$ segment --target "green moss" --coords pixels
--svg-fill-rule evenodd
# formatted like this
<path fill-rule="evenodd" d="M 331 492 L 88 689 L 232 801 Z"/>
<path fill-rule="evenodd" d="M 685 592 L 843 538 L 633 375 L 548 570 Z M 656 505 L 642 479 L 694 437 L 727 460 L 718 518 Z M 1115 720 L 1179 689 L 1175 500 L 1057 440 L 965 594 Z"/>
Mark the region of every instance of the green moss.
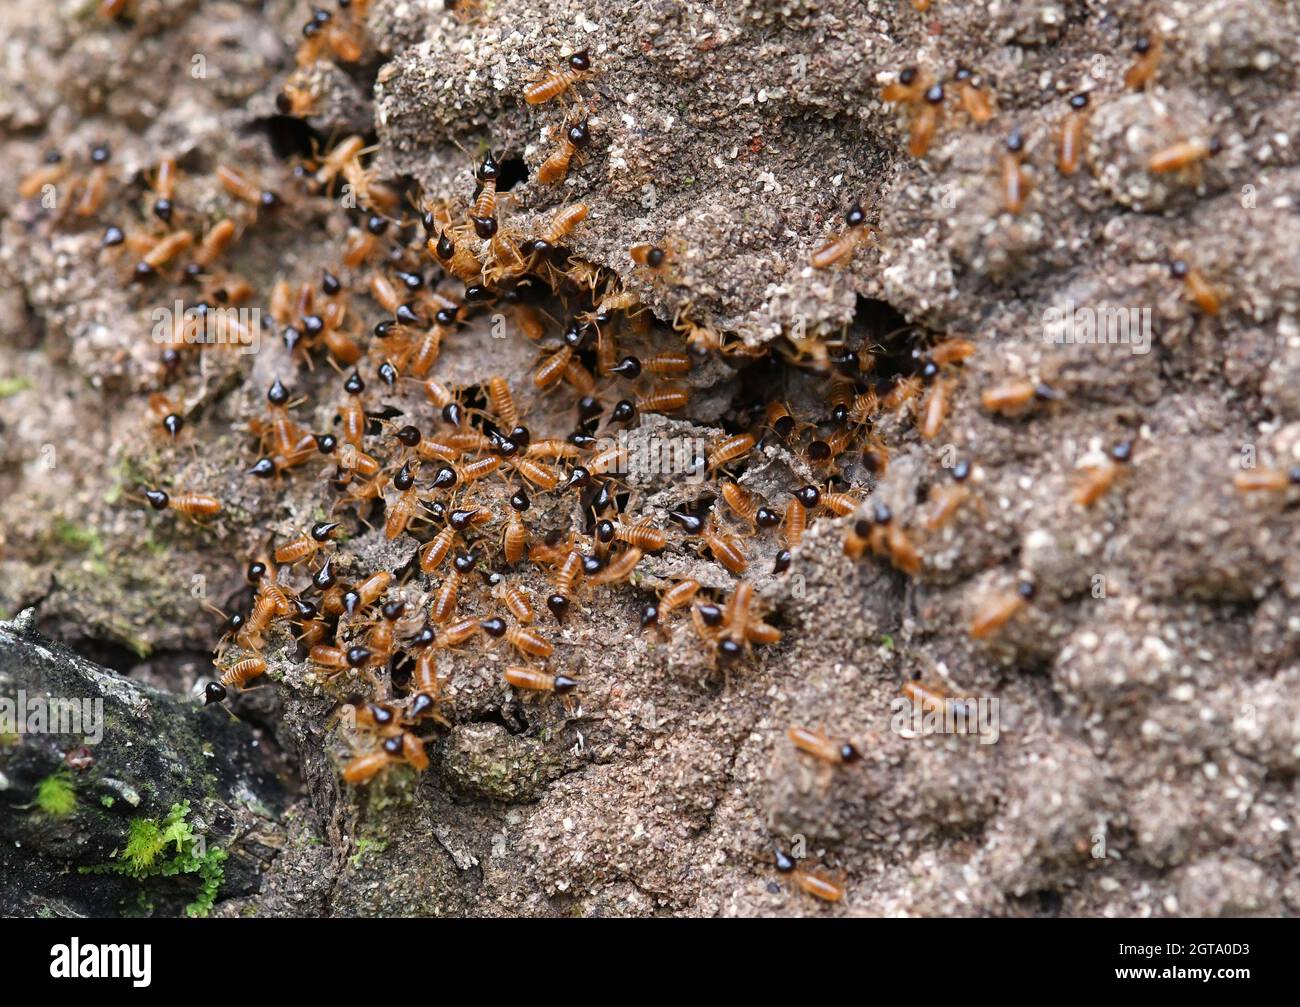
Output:
<path fill-rule="evenodd" d="M 75 810 L 77 802 L 76 792 L 70 776 L 66 772 L 60 771 L 40 781 L 37 786 L 35 804 L 42 812 L 53 817 L 66 817 Z"/>
<path fill-rule="evenodd" d="M 358 869 L 364 856 L 372 851 L 377 854 L 382 854 L 387 848 L 387 842 L 383 840 L 373 839 L 366 837 L 361 837 L 357 839 L 356 852 L 350 859 L 353 869 Z"/>
<path fill-rule="evenodd" d="M 100 801 L 101 805 L 107 809 L 111 809 L 115 805 L 115 800 L 112 796 L 104 795 Z"/>
<path fill-rule="evenodd" d="M 8 398 L 30 388 L 31 384 L 30 380 L 25 377 L 11 377 L 7 378 L 0 378 L 0 398 Z"/>
<path fill-rule="evenodd" d="M 215 847 L 208 849 L 186 820 L 190 810 L 189 801 L 173 804 L 165 819 L 137 818 L 129 822 L 125 846 L 115 854 L 113 863 L 80 868 L 82 873 L 117 873 L 145 882 L 153 878 L 197 874 L 200 882 L 195 899 L 186 908 L 187 915 L 194 917 L 206 916 L 211 910 L 224 878 L 224 863 L 229 856 L 225 850 Z M 147 914 L 152 911 L 152 904 L 142 889 L 136 911 Z"/>

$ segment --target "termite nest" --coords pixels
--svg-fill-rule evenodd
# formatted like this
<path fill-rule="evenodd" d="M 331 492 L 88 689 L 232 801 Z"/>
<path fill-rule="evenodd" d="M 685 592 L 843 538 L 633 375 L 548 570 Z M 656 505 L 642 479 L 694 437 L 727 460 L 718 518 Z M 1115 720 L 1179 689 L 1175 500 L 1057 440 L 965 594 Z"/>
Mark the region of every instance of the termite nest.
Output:
<path fill-rule="evenodd" d="M 193 482 L 198 359 L 216 354 L 251 387 L 259 339 L 278 362 L 241 432 L 247 453 L 239 473 L 267 510 L 240 522 L 265 531 L 265 551 L 247 558 L 251 604 L 226 616 L 203 701 L 217 704 L 258 683 L 276 663 L 306 663 L 305 684 L 335 701 L 348 753 L 338 768 L 345 782 L 362 786 L 401 764 L 424 772 L 431 740 L 450 725 L 451 657 L 490 649 L 503 658 L 502 686 L 577 715 L 596 684 L 576 668 L 580 647 L 557 637 L 603 598 L 634 598 L 636 633 L 694 635 L 720 674 L 740 674 L 758 650 L 780 648 L 784 636 L 763 588 L 798 569 L 801 540 L 816 521 L 835 522 L 845 555 L 915 578 L 926 576 L 928 550 L 965 509 L 984 507 L 974 456 L 960 456 L 933 477 L 927 497 L 906 513 L 871 497 L 900 443 L 938 440 L 977 343 L 967 335 L 881 325 L 872 317 L 842 333 L 803 333 L 761 350 L 687 312 L 658 319 L 614 267 L 578 258 L 569 245 L 574 232 L 602 226 L 581 201 L 560 206 L 541 227 L 520 224 L 502 180 L 506 151 L 467 152 L 461 195 L 436 199 L 405 179 L 379 177 L 368 138 L 352 134 L 295 157 L 275 176 L 228 163 L 195 175 L 165 155 L 142 177 L 117 177 L 110 147 L 52 152 L 19 183 L 24 200 L 59 190 L 48 228 L 100 228 L 103 275 L 132 290 L 139 304 L 191 304 L 174 319 L 145 402 L 176 464 L 123 503 L 215 528 L 227 513 L 219 489 Z M 1050 164 L 1033 154 L 1028 130 L 999 109 L 994 85 L 973 68 L 902 67 L 880 96 L 898 110 L 908 155 L 924 158 L 941 129 L 996 130 L 1001 148 L 989 173 L 1004 214 L 1020 215 L 1033 197 L 1035 171 L 1074 175 L 1085 159 L 1087 124 L 1108 94 L 1076 92 L 1046 128 L 1056 139 Z M 643 511 L 629 432 L 656 416 L 689 419 L 700 372 L 717 364 L 754 377 L 721 414 L 719 433 L 693 461 L 682 503 Z M 550 143 L 531 175 L 541 185 L 561 185 L 601 142 L 599 105 L 588 85 L 602 70 L 590 51 L 577 48 L 518 91 L 548 128 Z M 304 23 L 296 68 L 275 102 L 280 115 L 302 120 L 316 108 L 311 72 L 322 60 L 354 65 L 365 55 L 366 0 L 341 0 Z M 448 346 L 481 335 L 489 319 L 507 338 L 535 347 L 531 374 L 446 378 L 438 367 Z M 241 276 L 227 264 L 237 252 L 302 221 L 319 230 L 318 260 L 283 271 Z M 1083 468 L 1069 503 L 1086 509 L 1141 475 L 1141 446 L 1121 439 Z M 983 410 L 1010 423 L 1026 421 L 1066 397 L 1047 377 L 1014 377 L 977 391 Z M 1007 571 L 1006 586 L 981 600 L 967 627 L 972 640 L 991 641 L 1036 603 L 1036 585 L 1023 571 Z M 813 270 L 841 269 L 867 246 L 896 240 L 873 224 L 862 200 L 807 255 Z M 1204 164 L 1223 150 L 1221 138 L 1208 134 L 1150 152 L 1146 169 L 1195 187 Z M 629 268 L 653 284 L 676 285 L 684 238 L 667 235 L 627 248 Z M 1169 278 L 1184 286 L 1189 309 L 1211 317 L 1227 307 L 1223 289 L 1183 255 L 1169 255 Z M 862 744 L 795 724 L 784 732 L 800 753 L 850 772 Z M 286 535 L 274 502 L 286 484 L 319 486 L 322 514 Z M 643 559 L 664 553 L 710 560 L 711 581 L 680 577 L 645 586 Z M 1124 89 L 1148 89 L 1158 74 L 1164 39 L 1152 30 L 1135 38 Z M 773 865 L 811 896 L 836 902 L 844 887 L 776 850 Z M 782 494 L 762 496 L 745 484 L 747 468 L 778 453 L 794 462 Z M 1295 493 L 1300 470 L 1259 468 L 1235 477 L 1241 493 Z M 348 542 L 371 533 L 410 550 L 399 566 L 366 568 Z M 902 692 L 925 709 L 941 709 L 953 699 L 940 683 L 907 681 Z M 788 385 L 820 387 L 818 412 L 794 407 Z M 104 17 L 129 17 L 131 0 L 105 0 Z M 251 327 L 238 308 L 258 308 L 262 317 Z M 456 3 L 454 16 L 474 17 L 473 4 Z M 461 615 L 467 597 L 486 615 Z"/>

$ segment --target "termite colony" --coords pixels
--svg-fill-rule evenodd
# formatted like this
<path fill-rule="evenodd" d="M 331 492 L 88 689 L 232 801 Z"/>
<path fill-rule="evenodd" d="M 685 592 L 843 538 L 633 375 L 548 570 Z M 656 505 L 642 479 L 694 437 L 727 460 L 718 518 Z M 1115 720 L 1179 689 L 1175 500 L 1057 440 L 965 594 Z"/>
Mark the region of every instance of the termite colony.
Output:
<path fill-rule="evenodd" d="M 148 407 L 165 435 L 175 441 L 187 427 L 185 376 L 205 342 L 241 346 L 252 337 L 219 307 L 263 303 L 292 366 L 266 386 L 264 411 L 247 422 L 247 477 L 277 488 L 289 480 L 322 480 L 332 495 L 331 513 L 272 544 L 247 567 L 252 604 L 226 619 L 205 701 L 220 702 L 268 672 L 272 631 L 290 631 L 319 684 L 350 714 L 354 750 L 341 771 L 347 783 L 361 784 L 402 763 L 422 772 L 433 731 L 448 725 L 446 653 L 471 646 L 500 648 L 511 656 L 502 678 L 511 689 L 573 705 L 585 685 L 558 657 L 552 629 L 572 618 L 579 601 L 629 582 L 644 557 L 676 547 L 708 556 L 732 577 L 731 590 L 709 589 L 691 578 L 669 582 L 640 611 L 641 632 L 666 632 L 681 620 L 724 668 L 782 640 L 782 630 L 765 619 L 752 574 L 752 540 L 766 535 L 780 543 L 767 576 L 789 572 L 808 528 L 819 519 L 843 522 L 843 552 L 916 578 L 924 569 L 927 543 L 976 499 L 969 458 L 952 465 L 916 515 L 897 514 L 843 474 L 850 464 L 878 481 L 890 468 L 889 434 L 911 426 L 925 443 L 940 437 L 973 342 L 956 336 L 925 340 L 902 366 L 879 374 L 874 349 L 820 342 L 791 361 L 823 378 L 821 414 L 800 416 L 778 395 L 748 412 L 705 451 L 703 505 L 648 518 L 625 514 L 627 449 L 607 439 L 647 414 L 685 414 L 691 402 L 687 377 L 708 354 L 752 352 L 682 315 L 668 333 L 614 271 L 582 260 L 570 251 L 571 238 L 590 225 L 588 206 L 571 202 L 525 232 L 510 216 L 500 157 L 487 149 L 474 158 L 464 200 L 429 200 L 376 176 L 365 139 L 351 135 L 270 180 L 229 164 L 217 166 L 207 214 L 177 199 L 177 160 L 163 157 L 144 179 L 145 206 L 134 227 L 106 221 L 110 193 L 129 187 L 112 176 L 112 151 L 97 145 L 83 160 L 55 153 L 19 184 L 24 199 L 62 185 L 60 221 L 100 221 L 103 257 L 125 283 L 169 304 L 167 284 L 199 307 L 176 322 Z M 539 352 L 528 394 L 572 398 L 575 420 L 568 428 L 535 430 L 503 375 L 458 385 L 439 378 L 439 357 L 468 322 L 499 313 Z M 224 266 L 232 250 L 302 201 L 326 201 L 336 214 L 346 186 L 346 233 L 307 276 L 277 276 L 266 288 Z M 902 70 L 881 95 L 906 117 L 907 151 L 921 158 L 954 118 L 984 128 L 998 117 L 991 85 L 960 65 L 945 79 L 916 67 Z M 550 146 L 532 176 L 539 185 L 556 185 L 581 168 L 600 133 L 584 86 L 600 69 L 584 49 L 521 89 L 520 100 L 535 108 L 575 94 L 549 133 Z M 304 118 L 316 107 L 306 73 L 320 59 L 361 60 L 367 0 L 339 0 L 336 11 L 317 10 L 303 27 L 297 66 L 277 104 L 282 115 Z M 741 484 L 746 464 L 764 444 L 778 444 L 806 463 L 816 478 L 768 500 Z M 388 541 L 416 540 L 415 560 L 400 569 L 357 570 L 339 560 L 339 540 L 375 525 Z M 808 258 L 814 270 L 840 269 L 876 237 L 861 206 L 850 205 L 842 223 Z M 1033 192 L 1023 132 L 1010 126 L 996 170 L 1004 211 L 1019 215 Z M 1045 381 L 1017 380 L 981 390 L 983 409 L 1003 417 L 1020 417 L 1063 398 Z M 224 504 L 201 486 L 141 486 L 148 506 L 200 522 L 221 516 Z M 1065 176 L 1077 172 L 1096 95 L 1077 94 L 1057 127 L 1056 169 Z M 977 611 L 968 632 L 976 641 L 992 638 L 1034 601 L 1035 585 L 1024 578 Z M 1129 469 L 1133 444 L 1123 440 L 1086 472 L 1070 498 L 1079 507 L 1094 506 Z M 855 743 L 792 725 L 786 739 L 801 754 L 836 769 L 860 760 Z M 1217 138 L 1192 139 L 1150 156 L 1153 174 L 1191 170 L 1220 151 Z M 667 239 L 628 248 L 632 268 L 670 284 L 679 248 Z M 777 851 L 775 867 L 812 896 L 836 902 L 844 888 Z M 1217 291 L 1183 258 L 1169 265 L 1200 312 L 1218 313 Z M 577 516 L 569 528 L 533 526 L 529 516 L 538 495 L 567 495 Z M 1126 87 L 1145 88 L 1156 74 L 1162 42 L 1154 35 L 1140 41 Z M 1284 491 L 1300 483 L 1300 470 L 1239 475 L 1241 492 Z M 329 429 L 312 426 L 301 384 L 328 395 Z M 925 706 L 949 701 L 939 685 L 909 681 L 903 691 Z M 500 613 L 477 619 L 458 614 L 471 593 Z M 620 338 L 647 350 L 621 352 Z"/>

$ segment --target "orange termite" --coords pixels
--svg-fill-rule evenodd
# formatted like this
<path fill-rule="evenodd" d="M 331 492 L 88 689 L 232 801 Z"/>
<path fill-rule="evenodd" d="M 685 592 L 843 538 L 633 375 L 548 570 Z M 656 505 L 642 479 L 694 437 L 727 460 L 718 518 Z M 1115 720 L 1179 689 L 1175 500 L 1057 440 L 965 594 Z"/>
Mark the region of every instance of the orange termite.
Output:
<path fill-rule="evenodd" d="M 892 104 L 910 104 L 919 100 L 928 88 L 930 83 L 929 78 L 921 75 L 916 67 L 907 67 L 899 73 L 898 79 L 884 88 L 881 96 L 883 101 Z"/>
<path fill-rule="evenodd" d="M 313 525 L 309 533 L 300 536 L 286 543 L 275 550 L 274 559 L 277 564 L 293 565 L 311 557 L 326 543 L 330 541 L 333 531 L 338 527 L 338 523 L 319 522 Z"/>
<path fill-rule="evenodd" d="M 810 264 L 816 269 L 825 269 L 845 262 L 863 241 L 870 238 L 870 231 L 865 224 L 866 216 L 860 205 L 854 205 L 845 215 L 846 229 L 841 235 L 827 242 L 813 252 L 810 258 Z"/>
<path fill-rule="evenodd" d="M 665 548 L 667 544 L 667 536 L 664 530 L 654 527 L 651 518 L 645 518 L 632 525 L 617 523 L 615 530 L 615 536 L 617 540 L 646 551 L 656 552 Z"/>
<path fill-rule="evenodd" d="M 970 463 L 963 460 L 953 466 L 951 473 L 954 484 L 937 488 L 930 494 L 929 507 L 923 525 L 927 531 L 937 530 L 950 522 L 960 508 L 970 496 L 970 490 L 964 485 L 970 474 Z"/>
<path fill-rule="evenodd" d="M 1035 586 L 1030 581 L 1020 581 L 1014 591 L 1002 592 L 980 606 L 970 626 L 970 635 L 976 639 L 986 639 L 996 634 L 1032 600 L 1036 592 Z"/>
<path fill-rule="evenodd" d="M 647 413 L 666 413 L 678 411 L 685 408 L 689 403 L 690 394 L 688 389 L 675 386 L 663 385 L 652 388 L 649 394 L 636 398 L 635 408 L 638 412 Z"/>
<path fill-rule="evenodd" d="M 837 902 L 843 898 L 844 890 L 842 885 L 822 876 L 805 870 L 797 866 L 796 861 L 783 851 L 777 850 L 775 854 L 775 865 L 778 872 L 790 876 L 802 891 L 819 899 L 830 902 Z"/>
<path fill-rule="evenodd" d="M 707 452 L 708 468 L 711 472 L 750 453 L 756 445 L 756 441 L 753 435 L 748 433 L 726 436 L 709 448 Z"/>
<path fill-rule="evenodd" d="M 1197 165 L 1222 151 L 1222 141 L 1217 135 L 1207 139 L 1197 138 L 1180 142 L 1156 152 L 1148 161 L 1148 169 L 1155 173 L 1167 173 L 1180 170 Z"/>
<path fill-rule="evenodd" d="M 1059 401 L 1064 396 L 1058 390 L 1044 383 L 1025 380 L 1018 380 L 986 389 L 981 394 L 981 402 L 985 409 L 1003 415 L 1011 416 L 1022 412 L 1035 402 Z"/>
<path fill-rule="evenodd" d="M 554 651 L 553 645 L 535 629 L 527 626 L 507 626 L 503 619 L 496 618 L 483 620 L 480 624 L 480 628 L 494 639 L 503 639 L 520 653 L 526 656 L 542 658 L 550 657 Z"/>
<path fill-rule="evenodd" d="M 923 439 L 930 440 L 938 435 L 947 416 L 952 385 L 947 381 L 940 379 L 934 382 L 926 398 L 922 408 L 922 421 L 920 425 L 920 434 Z"/>
<path fill-rule="evenodd" d="M 554 184 L 564 180 L 575 155 L 590 143 L 590 134 L 588 121 L 585 117 L 582 121 L 568 127 L 558 149 L 545 160 L 538 170 L 537 179 L 540 184 Z"/>
<path fill-rule="evenodd" d="M 916 110 L 913 115 L 909 136 L 908 152 L 914 157 L 923 157 L 927 152 L 940 123 L 945 93 L 942 84 L 936 83 L 927 89 L 923 96 L 923 102 Z"/>
<path fill-rule="evenodd" d="M 987 92 L 984 88 L 982 79 L 973 73 L 969 68 L 959 67 L 956 71 L 954 77 L 959 86 L 958 95 L 962 106 L 967 115 L 978 125 L 986 124 L 993 116 L 993 109 Z"/>
<path fill-rule="evenodd" d="M 720 530 L 711 520 L 701 531 L 700 535 L 716 560 L 732 573 L 738 575 L 744 573 L 748 565 L 748 560 L 738 540 L 732 536 Z"/>
<path fill-rule="evenodd" d="M 1184 260 L 1179 259 L 1170 264 L 1170 271 L 1172 276 L 1183 281 L 1187 294 L 1202 312 L 1208 315 L 1217 315 L 1221 306 L 1221 301 L 1216 291 L 1205 279 L 1201 273 Z"/>
<path fill-rule="evenodd" d="M 541 79 L 527 86 L 523 93 L 525 101 L 531 105 L 541 104 L 550 101 L 587 76 L 591 70 L 591 62 L 588 51 L 584 49 L 568 56 L 562 69 L 548 73 Z"/>
<path fill-rule="evenodd" d="M 1287 470 L 1267 469 L 1248 470 L 1234 475 L 1234 487 L 1241 492 L 1278 492 L 1294 486 L 1300 486 L 1300 466 L 1293 466 Z"/>
<path fill-rule="evenodd" d="M 220 678 L 220 683 L 227 688 L 244 688 L 249 681 L 265 673 L 267 666 L 266 661 L 258 657 L 251 657 L 238 662 L 224 671 Z"/>
<path fill-rule="evenodd" d="M 236 169 L 222 165 L 217 168 L 217 177 L 222 186 L 229 194 L 242 201 L 259 208 L 269 210 L 277 208 L 281 202 L 280 197 L 270 190 L 263 190 Z"/>
<path fill-rule="evenodd" d="M 788 548 L 793 549 L 800 545 L 807 523 L 807 510 L 804 504 L 795 496 L 788 503 L 785 511 L 783 523 L 783 538 Z"/>
<path fill-rule="evenodd" d="M 52 151 L 47 155 L 44 163 L 21 179 L 17 190 L 20 198 L 29 199 L 41 193 L 46 185 L 55 185 L 69 174 L 70 166 L 60 154 Z"/>
<path fill-rule="evenodd" d="M 193 492 L 183 492 L 170 494 L 160 489 L 152 489 L 145 492 L 146 498 L 153 509 L 161 511 L 169 508 L 191 519 L 214 516 L 222 511 L 223 507 L 220 501 L 210 496 Z"/>
<path fill-rule="evenodd" d="M 1081 161 L 1084 137 L 1088 114 L 1089 97 L 1087 93 L 1079 93 L 1072 96 L 1069 100 L 1070 111 L 1061 123 L 1058 136 L 1057 168 L 1061 174 L 1070 175 L 1076 173 Z"/>
<path fill-rule="evenodd" d="M 1154 77 L 1158 67 L 1163 49 L 1163 37 L 1158 33 L 1139 37 L 1132 49 L 1139 59 L 1125 72 L 1124 82 L 1127 89 L 1139 90 L 1145 87 Z"/>
<path fill-rule="evenodd" d="M 507 683 L 517 689 L 536 692 L 553 692 L 561 694 L 570 692 L 580 685 L 579 681 L 563 674 L 553 674 L 530 667 L 513 666 L 506 669 L 504 677 Z"/>
<path fill-rule="evenodd" d="M 619 583 L 628 579 L 643 556 L 643 549 L 633 546 L 628 549 L 609 562 L 605 568 L 591 578 L 592 584 L 608 584 Z"/>
<path fill-rule="evenodd" d="M 343 778 L 346 783 L 357 784 L 369 781 L 394 762 L 398 761 L 382 751 L 378 751 L 359 756 L 350 761 L 343 771 Z"/>
<path fill-rule="evenodd" d="M 821 732 L 798 726 L 791 726 L 787 731 L 787 737 L 798 749 L 828 763 L 835 765 L 851 763 L 860 758 L 860 752 L 852 743 L 845 741 L 834 741 Z"/>
<path fill-rule="evenodd" d="M 1132 445 L 1131 441 L 1121 441 L 1110 450 L 1110 457 L 1100 464 L 1084 468 L 1085 476 L 1075 490 L 1071 497 L 1073 503 L 1087 507 L 1091 506 L 1107 492 L 1131 459 Z"/>
<path fill-rule="evenodd" d="M 1025 146 L 1022 134 L 1018 126 L 1013 128 L 1005 142 L 1000 164 L 1001 184 L 1004 209 L 1011 214 L 1019 214 L 1023 208 L 1032 187 L 1031 183 L 1022 166 L 1025 155 Z"/>

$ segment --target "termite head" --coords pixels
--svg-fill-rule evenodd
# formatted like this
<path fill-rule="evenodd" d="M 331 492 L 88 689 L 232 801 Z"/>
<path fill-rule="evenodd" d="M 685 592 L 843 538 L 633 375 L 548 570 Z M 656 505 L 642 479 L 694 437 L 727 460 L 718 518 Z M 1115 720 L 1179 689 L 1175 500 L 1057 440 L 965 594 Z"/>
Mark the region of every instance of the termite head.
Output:
<path fill-rule="evenodd" d="M 453 562 L 454 567 L 457 572 L 463 575 L 469 574 L 474 568 L 477 562 L 477 554 L 472 551 L 467 551 L 458 554 L 455 558 Z"/>
<path fill-rule="evenodd" d="M 939 105 L 944 101 L 945 93 L 942 84 L 936 83 L 926 90 L 924 96 L 924 100 L 931 105 Z"/>
<path fill-rule="evenodd" d="M 371 651 L 367 648 L 361 646 L 357 646 L 348 649 L 345 656 L 346 661 L 349 666 L 353 668 L 359 668 L 364 666 L 371 658 Z"/>
<path fill-rule="evenodd" d="M 554 679 L 553 684 L 553 691 L 560 694 L 564 694 L 572 691 L 580 685 L 581 681 L 562 674 L 557 674 Z"/>
<path fill-rule="evenodd" d="M 313 525 L 310 533 L 311 537 L 318 543 L 323 543 L 329 540 L 332 533 L 339 526 L 339 522 L 320 522 Z"/>
<path fill-rule="evenodd" d="M 643 629 L 658 625 L 659 615 L 659 609 L 657 605 L 651 603 L 644 606 L 640 616 L 640 626 Z"/>
<path fill-rule="evenodd" d="M 585 49 L 572 54 L 567 58 L 567 62 L 571 70 L 578 72 L 587 72 L 592 67 L 588 50 Z"/>
<path fill-rule="evenodd" d="M 1021 580 L 1017 583 L 1016 590 L 1018 595 L 1026 601 L 1032 601 L 1036 594 L 1037 589 L 1035 584 L 1028 580 Z"/>
<path fill-rule="evenodd" d="M 849 228 L 855 228 L 863 225 L 866 220 L 866 215 L 860 204 L 854 204 L 845 214 L 845 221 Z"/>
<path fill-rule="evenodd" d="M 951 472 L 951 475 L 954 481 L 963 482 L 967 480 L 970 474 L 971 468 L 969 461 L 965 460 L 961 460 L 955 464 Z"/>
<path fill-rule="evenodd" d="M 325 434 L 321 435 L 313 435 L 316 443 L 317 449 L 319 453 L 327 455 L 333 453 L 337 446 L 337 440 L 332 434 Z"/>
<path fill-rule="evenodd" d="M 581 122 L 575 124 L 569 127 L 567 131 L 567 137 L 570 143 L 579 148 L 586 147 L 590 141 L 589 119 L 584 118 Z"/>
<path fill-rule="evenodd" d="M 1069 100 L 1070 108 L 1076 111 L 1080 111 L 1086 108 L 1089 103 L 1089 95 L 1085 92 L 1074 94 Z"/>
<path fill-rule="evenodd" d="M 548 596 L 546 600 L 547 608 L 558 621 L 562 622 L 569 611 L 570 605 L 570 600 L 563 594 L 555 593 Z"/>
<path fill-rule="evenodd" d="M 1023 152 L 1025 145 L 1023 135 L 1019 126 L 1017 125 L 1012 128 L 1005 142 L 1005 147 L 1008 152 L 1012 154 L 1019 154 Z"/>
<path fill-rule="evenodd" d="M 360 395 L 365 389 L 365 385 L 358 371 L 354 371 L 346 380 L 344 384 L 344 391 L 350 395 Z"/>
<path fill-rule="evenodd" d="M 493 617 L 481 621 L 480 626 L 490 637 L 498 639 L 504 636 L 507 629 L 507 625 L 504 620 L 498 617 Z"/>
<path fill-rule="evenodd" d="M 640 376 L 642 372 L 642 365 L 640 361 L 637 357 L 629 355 L 625 357 L 610 369 L 612 373 L 616 374 L 628 380 L 634 380 Z"/>
<path fill-rule="evenodd" d="M 399 491 L 404 492 L 411 489 L 414 484 L 414 476 L 410 468 L 410 463 L 406 462 L 394 477 L 393 482 L 394 487 Z"/>
<path fill-rule="evenodd" d="M 635 418 L 636 412 L 634 404 L 630 400 L 624 399 L 617 402 L 611 414 L 611 422 L 629 422 Z"/>
<path fill-rule="evenodd" d="M 110 161 L 112 156 L 111 149 L 107 144 L 98 144 L 91 148 L 90 158 L 92 163 L 98 165 L 106 164 Z"/>
<path fill-rule="evenodd" d="M 718 655 L 725 662 L 734 661 L 743 655 L 743 646 L 737 641 L 730 638 L 721 640 L 718 646 Z"/>
<path fill-rule="evenodd" d="M 214 681 L 207 684 L 204 691 L 204 706 L 208 705 L 212 703 L 219 703 L 225 700 L 227 696 L 227 689 L 219 682 Z"/>
<path fill-rule="evenodd" d="M 275 406 L 283 406 L 290 400 L 290 393 L 277 376 L 268 390 L 267 394 L 267 398 L 270 403 Z"/>
<path fill-rule="evenodd" d="M 1132 440 L 1124 440 L 1113 446 L 1110 453 L 1112 458 L 1117 462 L 1125 463 L 1131 460 L 1132 450 Z"/>
<path fill-rule="evenodd" d="M 121 244 L 125 241 L 125 235 L 121 228 L 111 224 L 106 230 L 101 240 L 101 247 L 114 247 Z"/>
<path fill-rule="evenodd" d="M 918 74 L 918 69 L 914 66 L 910 66 L 903 69 L 899 74 L 898 79 L 899 83 L 908 86 L 914 83 Z"/>
<path fill-rule="evenodd" d="M 499 177 L 500 172 L 498 163 L 489 149 L 485 154 L 475 174 L 477 180 L 481 183 L 489 181 L 496 181 Z"/>
<path fill-rule="evenodd" d="M 476 235 L 480 238 L 486 240 L 490 239 L 497 234 L 499 227 L 497 219 L 493 216 L 487 216 L 483 217 L 473 216 L 471 218 Z"/>
<path fill-rule="evenodd" d="M 153 509 L 161 511 L 167 508 L 169 503 L 169 495 L 164 491 L 159 489 L 145 490 L 145 496 L 148 502 Z"/>
<path fill-rule="evenodd" d="M 855 746 L 849 742 L 845 742 L 840 745 L 838 749 L 841 761 L 845 763 L 850 763 L 858 760 L 862 755 Z"/>
<path fill-rule="evenodd" d="M 510 505 L 516 512 L 521 513 L 525 512 L 531 507 L 531 502 L 525 490 L 521 487 L 510 498 Z"/>
<path fill-rule="evenodd" d="M 812 508 L 817 506 L 820 501 L 821 496 L 820 491 L 815 485 L 809 484 L 795 491 L 793 495 L 805 508 Z"/>

